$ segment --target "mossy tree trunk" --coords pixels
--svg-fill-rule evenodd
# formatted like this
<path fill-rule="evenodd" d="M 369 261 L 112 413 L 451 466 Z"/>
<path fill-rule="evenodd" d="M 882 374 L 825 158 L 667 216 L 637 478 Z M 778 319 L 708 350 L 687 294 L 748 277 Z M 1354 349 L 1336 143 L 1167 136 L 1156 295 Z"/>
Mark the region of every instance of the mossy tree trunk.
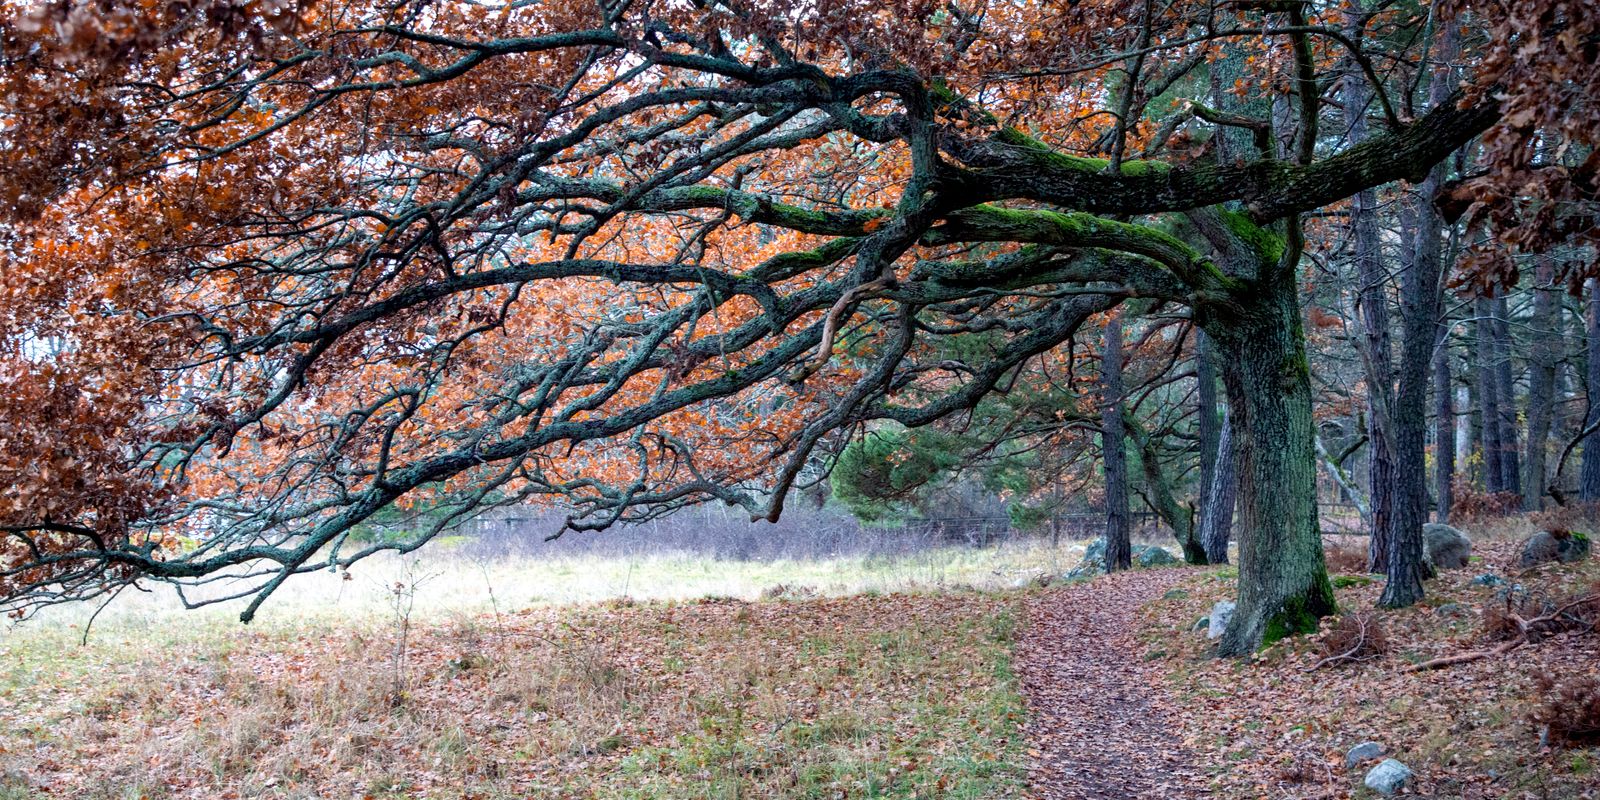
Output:
<path fill-rule="evenodd" d="M 1292 266 L 1263 265 L 1261 278 L 1249 287 L 1250 302 L 1235 305 L 1226 319 L 1208 318 L 1207 330 L 1218 347 L 1231 409 L 1238 471 L 1239 521 L 1238 532 L 1240 578 L 1237 610 L 1218 647 L 1219 656 L 1244 655 L 1266 642 L 1317 629 L 1318 619 L 1335 611 L 1333 591 L 1327 575 L 1318 522 L 1315 489 L 1316 464 L 1309 369 Z"/>

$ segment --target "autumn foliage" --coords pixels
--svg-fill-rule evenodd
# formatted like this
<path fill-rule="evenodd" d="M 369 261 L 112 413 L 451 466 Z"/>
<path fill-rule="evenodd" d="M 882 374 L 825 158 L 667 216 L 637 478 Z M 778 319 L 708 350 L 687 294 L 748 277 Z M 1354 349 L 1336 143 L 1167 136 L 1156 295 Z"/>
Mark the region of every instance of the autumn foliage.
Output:
<path fill-rule="evenodd" d="M 1416 180 L 1481 130 L 1506 166 L 1469 190 L 1472 218 L 1525 231 L 1522 149 L 1535 129 L 1587 143 L 1589 106 L 1548 103 L 1557 83 L 1594 80 L 1582 4 L 1523 3 L 1451 17 L 1395 7 L 1367 21 L 1385 42 L 1461 25 L 1467 90 L 1430 109 L 1384 87 L 1421 84 L 1432 70 L 1407 50 L 1378 60 L 1339 32 L 1340 10 L 1272 3 L 1211 4 L 838 2 L 600 3 L 117 3 L 7 4 L 0 19 L 0 459 L 0 591 L 18 609 L 108 590 L 140 575 L 181 582 L 232 571 L 253 576 L 258 602 L 294 573 L 351 563 L 379 549 L 414 549 L 445 528 L 495 505 L 545 502 L 571 511 L 565 530 L 597 529 L 715 500 L 773 519 L 792 490 L 821 480 L 845 441 L 869 425 L 928 426 L 968 410 L 1043 357 L 1071 365 L 1071 340 L 1100 314 L 1131 300 L 1194 309 L 1197 324 L 1223 325 L 1250 302 L 1257 271 L 1292 270 L 1304 239 L 1298 216 L 1385 181 Z M 1375 137 L 1354 147 L 1325 136 L 1320 88 L 1337 75 L 1373 84 Z M 1579 169 L 1534 191 L 1573 236 L 1585 236 L 1586 171 Z M 390 507 L 412 515 L 413 538 L 374 545 L 349 540 L 350 529 Z M 1294 120 L 1253 119 L 1207 105 L 1295 95 Z M 1502 32 L 1515 31 L 1526 59 L 1506 53 Z"/>

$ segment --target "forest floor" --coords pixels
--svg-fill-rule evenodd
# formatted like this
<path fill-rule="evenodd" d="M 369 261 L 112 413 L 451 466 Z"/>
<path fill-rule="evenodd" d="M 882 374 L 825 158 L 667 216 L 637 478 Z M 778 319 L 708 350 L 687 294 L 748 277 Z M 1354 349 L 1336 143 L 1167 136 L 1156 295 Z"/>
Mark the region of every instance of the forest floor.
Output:
<path fill-rule="evenodd" d="M 1122 573 L 1042 593 L 1028 601 L 1027 625 L 1017 647 L 1018 674 L 1028 710 L 1029 778 L 1037 796 L 1046 800 L 1178 800 L 1201 795 L 1193 789 L 1207 782 L 1194 757 L 1174 734 L 1173 714 L 1163 693 L 1151 690 L 1160 674 L 1141 658 L 1145 650 L 1137 641 L 1134 611 L 1156 600 L 1188 577 L 1186 570 L 1166 569 Z"/>
<path fill-rule="evenodd" d="M 1355 744 L 1373 740 L 1417 774 L 1406 793 L 1438 800 L 1493 798 L 1525 800 L 1591 800 L 1600 796 L 1600 741 L 1574 747 L 1545 746 L 1530 714 L 1551 702 L 1553 695 L 1541 682 L 1600 677 L 1600 630 L 1573 631 L 1490 658 L 1437 670 L 1409 671 L 1408 667 L 1434 658 L 1482 650 L 1497 644 L 1486 629 L 1504 603 L 1499 587 L 1476 585 L 1472 579 L 1489 572 L 1504 578 L 1535 605 L 1600 589 L 1600 557 L 1574 564 L 1517 570 L 1515 539 L 1476 541 L 1471 565 L 1428 581 L 1425 602 L 1406 610 L 1375 610 L 1382 581 L 1366 575 L 1335 575 L 1339 605 L 1348 615 L 1366 614 L 1384 633 L 1388 646 L 1367 661 L 1320 667 L 1340 618 L 1325 620 L 1322 634 L 1285 640 L 1243 660 L 1216 660 L 1204 634 L 1189 630 L 1217 601 L 1233 597 L 1236 573 L 1231 569 L 1171 570 L 1183 575 L 1176 591 L 1160 594 L 1168 579 L 1136 574 L 1132 580 L 1150 583 L 1142 594 L 1158 596 L 1139 610 L 1132 658 L 1163 690 L 1162 720 L 1192 757 L 1213 797 L 1325 800 L 1378 797 L 1361 784 L 1373 762 L 1347 770 L 1344 755 Z M 1332 547 L 1329 563 L 1361 561 L 1361 556 Z"/>

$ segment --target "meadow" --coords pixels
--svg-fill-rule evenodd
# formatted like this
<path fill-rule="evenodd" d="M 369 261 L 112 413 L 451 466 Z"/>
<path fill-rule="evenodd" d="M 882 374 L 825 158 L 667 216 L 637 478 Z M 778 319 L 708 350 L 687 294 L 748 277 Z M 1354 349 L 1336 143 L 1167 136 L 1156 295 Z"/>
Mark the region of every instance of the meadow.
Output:
<path fill-rule="evenodd" d="M 425 557 L 389 557 L 362 563 L 348 576 L 325 572 L 293 582 L 247 627 L 237 622 L 238 601 L 187 611 L 163 588 L 125 592 L 105 607 L 58 607 L 0 633 L 0 798 L 401 797 L 497 798 L 1014 797 L 1021 791 L 1020 707 L 1009 658 L 1019 596 L 1005 591 L 1063 571 L 1078 561 L 1083 543 L 1021 540 L 984 548 L 953 547 L 811 559 L 723 560 L 680 551 L 637 555 L 476 556 L 456 541 Z"/>

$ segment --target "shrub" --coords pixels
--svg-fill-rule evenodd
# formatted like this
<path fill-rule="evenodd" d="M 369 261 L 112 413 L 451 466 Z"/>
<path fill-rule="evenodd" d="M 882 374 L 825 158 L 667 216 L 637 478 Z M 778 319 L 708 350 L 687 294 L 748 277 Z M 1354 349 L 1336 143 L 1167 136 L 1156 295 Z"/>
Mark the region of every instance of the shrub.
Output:
<path fill-rule="evenodd" d="M 1542 741 L 1548 744 L 1571 746 L 1586 746 L 1600 743 L 1600 677 L 1590 675 L 1576 676 L 1561 680 L 1542 674 L 1537 680 L 1538 698 L 1529 716 L 1531 721 L 1540 728 Z"/>
<path fill-rule="evenodd" d="M 1510 492 L 1489 492 L 1479 491 L 1466 479 L 1458 477 L 1453 483 L 1452 492 L 1454 500 L 1451 510 L 1451 520 L 1458 522 L 1472 522 L 1504 517 L 1518 512 L 1523 504 L 1521 495 Z"/>
<path fill-rule="evenodd" d="M 1322 658 L 1317 666 L 1326 666 L 1367 661 L 1379 658 L 1391 651 L 1391 644 L 1380 618 L 1372 612 L 1361 612 L 1342 616 L 1330 626 L 1320 640 L 1319 647 Z"/>

